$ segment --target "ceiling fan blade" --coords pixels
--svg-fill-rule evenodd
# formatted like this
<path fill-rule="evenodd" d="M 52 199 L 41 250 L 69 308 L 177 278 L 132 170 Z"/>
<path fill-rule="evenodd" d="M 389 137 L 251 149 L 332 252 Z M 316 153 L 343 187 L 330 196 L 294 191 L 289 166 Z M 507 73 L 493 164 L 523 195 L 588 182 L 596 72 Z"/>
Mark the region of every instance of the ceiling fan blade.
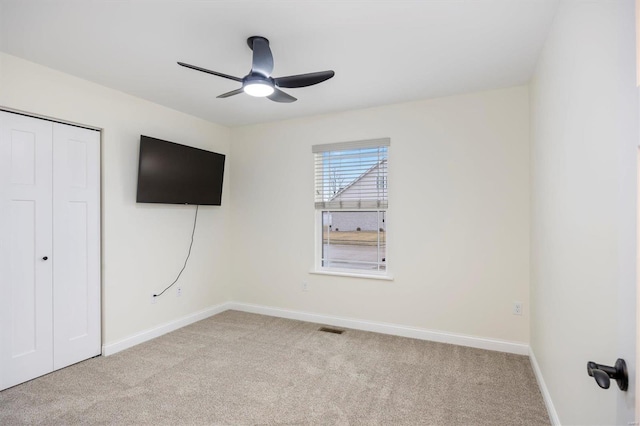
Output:
<path fill-rule="evenodd" d="M 332 70 L 325 71 L 289 76 L 281 77 L 273 79 L 278 87 L 289 88 L 294 88 L 305 87 L 317 84 L 332 78 L 335 74 Z"/>
<path fill-rule="evenodd" d="M 179 65 L 199 71 L 225 78 L 240 82 L 242 82 L 242 79 L 237 77 L 232 76 L 214 71 L 181 62 L 177 62 Z"/>
<path fill-rule="evenodd" d="M 240 88 L 217 96 L 217 98 L 225 98 L 239 94 L 244 92 L 243 88 Z"/>
<path fill-rule="evenodd" d="M 298 99 L 282 91 L 277 88 L 275 88 L 274 93 L 268 96 L 269 99 L 276 102 L 285 103 L 289 103 L 294 102 Z"/>
<path fill-rule="evenodd" d="M 253 55 L 251 73 L 258 73 L 266 77 L 270 76 L 273 70 L 274 66 L 273 58 L 271 50 L 269 46 L 269 42 L 266 38 L 258 36 L 254 36 L 246 40 L 253 51 Z"/>

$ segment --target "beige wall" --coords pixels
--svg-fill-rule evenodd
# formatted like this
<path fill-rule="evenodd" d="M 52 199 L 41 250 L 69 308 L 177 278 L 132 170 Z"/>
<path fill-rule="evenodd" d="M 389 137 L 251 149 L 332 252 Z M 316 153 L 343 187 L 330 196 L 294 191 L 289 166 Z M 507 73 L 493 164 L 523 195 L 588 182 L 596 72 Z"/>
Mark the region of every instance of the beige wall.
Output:
<path fill-rule="evenodd" d="M 187 115 L 5 54 L 0 53 L 0 106 L 21 110 L 50 117 L 102 128 L 102 188 L 103 344 L 110 344 L 140 332 L 229 300 L 230 267 L 228 257 L 230 214 L 229 163 L 223 193 L 222 207 L 200 207 L 194 246 L 189 265 L 179 281 L 184 294 L 179 298 L 170 290 L 155 304 L 150 303 L 152 293 L 160 291 L 173 281 L 183 264 L 189 245 L 195 207 L 145 204 L 135 204 L 136 193 L 139 137 L 143 134 L 223 153 L 229 153 L 229 129 Z"/>
<path fill-rule="evenodd" d="M 323 314 L 377 321 L 524 343 L 529 342 L 529 162 L 528 91 L 525 86 L 507 89 L 239 128 L 232 131 L 232 225 L 233 297 L 236 301 Z M 389 166 L 388 261 L 394 282 L 309 274 L 314 264 L 313 144 L 358 140 L 390 136 Z M 513 301 L 524 302 L 524 316 L 512 315 Z M 301 282 L 309 281 L 309 291 L 302 292 Z"/>
<path fill-rule="evenodd" d="M 103 128 L 103 343 L 109 344 L 164 323 L 229 300 L 370 320 L 524 343 L 528 343 L 528 93 L 524 87 L 398 105 L 231 130 L 2 53 L 0 57 L 0 105 L 29 112 Z M 393 140 L 390 153 L 389 265 L 395 278 L 393 282 L 311 275 L 314 246 L 313 168 L 312 144 L 388 136 Z M 194 213 L 192 207 L 135 204 L 138 141 L 140 133 L 229 154 L 222 208 L 201 207 L 192 259 L 181 280 L 184 295 L 178 299 L 172 291 L 152 306 L 150 296 L 171 282 L 183 263 Z M 513 301 L 525 302 L 524 316 L 514 316 L 511 312 Z M 311 283 L 309 292 L 301 292 L 302 280 Z M 287 208 L 273 209 L 274 203 Z"/>
<path fill-rule="evenodd" d="M 631 381 L 634 382 L 635 321 L 636 149 L 638 142 L 638 116 L 634 61 L 634 23 L 633 0 L 599 1 L 566 1 L 562 2 L 543 51 L 531 87 L 532 171 L 531 344 L 560 421 L 565 425 L 610 424 L 632 424 L 635 390 L 633 382 L 628 393 L 619 392 L 614 382 L 610 390 L 602 391 L 586 373 L 586 362 L 590 360 L 611 366 L 619 356 L 630 362 Z"/>

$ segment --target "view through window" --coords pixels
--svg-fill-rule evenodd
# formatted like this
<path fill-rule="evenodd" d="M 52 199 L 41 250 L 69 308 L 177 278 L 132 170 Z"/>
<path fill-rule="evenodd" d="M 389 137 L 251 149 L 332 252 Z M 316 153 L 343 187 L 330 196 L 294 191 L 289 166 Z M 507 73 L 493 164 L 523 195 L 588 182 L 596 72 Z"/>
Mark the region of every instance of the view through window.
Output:
<path fill-rule="evenodd" d="M 322 266 L 333 268 L 371 270 L 381 271 L 386 269 L 386 230 L 385 211 L 322 211 L 322 218 L 323 238 L 322 245 Z"/>

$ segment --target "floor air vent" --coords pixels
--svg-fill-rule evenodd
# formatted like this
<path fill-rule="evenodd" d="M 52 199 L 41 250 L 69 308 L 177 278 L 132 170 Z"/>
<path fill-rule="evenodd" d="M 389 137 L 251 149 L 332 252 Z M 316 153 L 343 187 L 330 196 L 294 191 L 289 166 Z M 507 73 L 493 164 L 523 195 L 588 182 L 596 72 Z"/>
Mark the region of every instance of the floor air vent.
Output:
<path fill-rule="evenodd" d="M 336 334 L 341 334 L 345 331 L 339 329 L 327 327 L 321 327 L 319 330 L 319 331 L 331 333 Z"/>

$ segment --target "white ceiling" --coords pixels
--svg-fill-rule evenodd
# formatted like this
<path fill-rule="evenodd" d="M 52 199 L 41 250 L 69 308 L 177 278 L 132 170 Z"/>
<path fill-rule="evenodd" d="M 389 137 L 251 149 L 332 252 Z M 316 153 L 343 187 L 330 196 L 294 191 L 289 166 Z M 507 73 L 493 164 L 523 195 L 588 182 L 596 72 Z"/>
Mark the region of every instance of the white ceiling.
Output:
<path fill-rule="evenodd" d="M 227 126 L 235 126 L 511 86 L 528 83 L 558 5 L 558 0 L 374 0 L 218 1 L 84 0 L 0 0 L 0 50 L 13 55 Z M 275 62 L 274 77 L 332 69 L 337 73 L 334 78 L 316 86 L 284 90 L 299 99 L 296 103 L 283 104 L 242 94 L 226 99 L 216 99 L 217 95 L 240 87 L 239 83 L 178 66 L 176 60 L 241 77 L 249 72 L 252 54 L 245 41 L 252 34 L 269 38 Z"/>

